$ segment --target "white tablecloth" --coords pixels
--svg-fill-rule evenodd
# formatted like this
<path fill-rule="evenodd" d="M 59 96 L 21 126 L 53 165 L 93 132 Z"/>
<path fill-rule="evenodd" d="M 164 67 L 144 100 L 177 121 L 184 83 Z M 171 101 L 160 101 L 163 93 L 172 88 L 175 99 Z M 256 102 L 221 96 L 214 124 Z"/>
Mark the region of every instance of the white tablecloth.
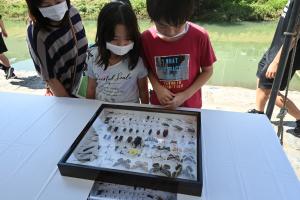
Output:
<path fill-rule="evenodd" d="M 101 104 L 99 101 L 49 97 L 27 95 L 7 93 L 0 93 L 0 200 L 67 200 L 85 200 L 89 194 L 93 181 L 62 177 L 57 168 L 57 163 Z M 202 142 L 204 187 L 202 199 L 209 200 L 300 200 L 300 184 L 277 139 L 271 124 L 265 116 L 242 113 L 202 110 Z M 201 199 L 194 197 L 183 195 L 178 195 L 178 199 Z"/>

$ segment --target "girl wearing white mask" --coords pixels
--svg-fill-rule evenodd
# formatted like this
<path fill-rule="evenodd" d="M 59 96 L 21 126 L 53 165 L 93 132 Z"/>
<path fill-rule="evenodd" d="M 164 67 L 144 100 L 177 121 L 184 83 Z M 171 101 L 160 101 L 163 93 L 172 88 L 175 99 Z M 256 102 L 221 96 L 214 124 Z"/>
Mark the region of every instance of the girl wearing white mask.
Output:
<path fill-rule="evenodd" d="M 101 11 L 98 18 L 96 41 L 95 46 L 91 48 L 87 61 L 89 82 L 88 83 L 87 98 L 96 99 L 107 102 L 123 102 L 140 103 L 148 104 L 149 100 L 148 94 L 147 71 L 139 55 L 140 51 L 140 35 L 136 17 L 130 5 L 120 2 L 112 2 L 105 5 Z"/>
<path fill-rule="evenodd" d="M 77 10 L 70 4 L 70 0 L 25 0 L 28 6 L 29 14 L 31 20 L 27 30 L 27 40 L 29 51 L 37 71 L 40 76 L 47 84 L 46 95 L 54 95 L 60 97 L 73 97 L 85 66 L 86 55 L 88 43 L 86 37 L 85 31 L 81 21 L 81 18 Z"/>

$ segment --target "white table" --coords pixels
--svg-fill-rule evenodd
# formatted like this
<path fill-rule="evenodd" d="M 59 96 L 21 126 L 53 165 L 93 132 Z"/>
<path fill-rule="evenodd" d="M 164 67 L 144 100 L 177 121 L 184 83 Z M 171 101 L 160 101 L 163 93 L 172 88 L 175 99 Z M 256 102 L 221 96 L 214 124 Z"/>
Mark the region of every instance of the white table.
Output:
<path fill-rule="evenodd" d="M 93 181 L 62 177 L 57 168 L 57 163 L 92 116 L 101 103 L 97 101 L 61 98 L 4 93 L 0 93 L 0 200 L 7 200 L 85 200 L 89 194 Z M 265 116 L 242 113 L 202 110 L 203 173 L 204 177 L 203 199 L 210 200 L 300 200 L 300 184 L 277 139 L 271 125 Z M 178 195 L 178 199 L 201 199 L 182 195 Z"/>

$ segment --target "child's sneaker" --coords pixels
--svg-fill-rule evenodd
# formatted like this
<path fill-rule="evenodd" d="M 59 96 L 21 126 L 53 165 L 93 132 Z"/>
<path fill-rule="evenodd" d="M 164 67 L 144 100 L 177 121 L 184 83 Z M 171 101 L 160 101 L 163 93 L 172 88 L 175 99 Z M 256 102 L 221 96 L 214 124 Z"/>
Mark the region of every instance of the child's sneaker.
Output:
<path fill-rule="evenodd" d="M 14 68 L 12 67 L 10 67 L 7 72 L 6 76 L 6 80 L 7 79 L 15 78 L 16 76 L 14 73 Z"/>
<path fill-rule="evenodd" d="M 296 126 L 294 130 L 294 132 L 295 136 L 300 137 L 300 120 L 297 120 L 296 122 Z"/>

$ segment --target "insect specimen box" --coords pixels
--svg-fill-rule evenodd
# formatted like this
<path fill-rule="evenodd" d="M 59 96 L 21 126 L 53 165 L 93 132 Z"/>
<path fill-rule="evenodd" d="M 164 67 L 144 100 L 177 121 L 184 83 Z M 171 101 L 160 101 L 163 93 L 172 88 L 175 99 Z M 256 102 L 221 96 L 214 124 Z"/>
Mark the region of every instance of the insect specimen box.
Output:
<path fill-rule="evenodd" d="M 146 107 L 102 104 L 63 157 L 58 164 L 59 169 L 62 175 L 80 178 L 103 181 L 113 183 L 133 186 L 144 187 L 157 190 L 201 196 L 202 188 L 202 168 L 201 133 L 201 113 L 194 111 L 170 110 Z"/>

